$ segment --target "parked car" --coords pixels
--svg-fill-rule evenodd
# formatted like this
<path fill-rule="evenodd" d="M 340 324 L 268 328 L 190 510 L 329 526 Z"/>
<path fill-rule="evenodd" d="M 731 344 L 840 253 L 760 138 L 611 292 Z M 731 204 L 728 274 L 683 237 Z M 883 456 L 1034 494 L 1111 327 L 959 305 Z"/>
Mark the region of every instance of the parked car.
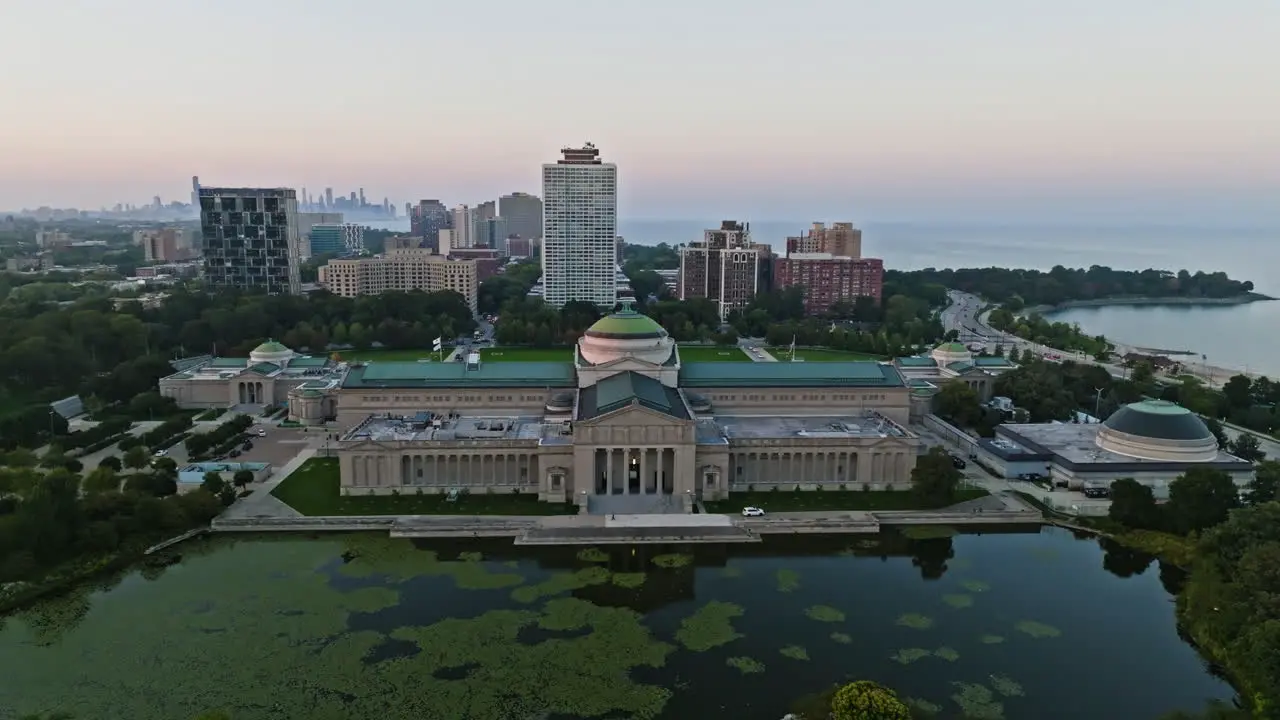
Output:
<path fill-rule="evenodd" d="M 765 511 L 757 507 L 750 506 L 742 508 L 742 517 L 761 517 L 765 515 Z"/>
<path fill-rule="evenodd" d="M 163 457 L 167 455 L 167 449 L 160 449 L 154 452 L 154 457 Z"/>
<path fill-rule="evenodd" d="M 265 437 L 267 433 L 265 429 L 261 428 L 259 428 L 256 433 L 258 437 Z"/>
<path fill-rule="evenodd" d="M 1098 487 L 1088 487 L 1083 490 L 1083 494 L 1087 497 L 1096 499 L 1101 498 L 1106 498 L 1110 496 L 1110 491 L 1108 488 Z"/>
<path fill-rule="evenodd" d="M 958 469 L 963 469 L 967 467 L 966 461 L 958 456 L 952 455 L 951 458 L 954 467 Z"/>

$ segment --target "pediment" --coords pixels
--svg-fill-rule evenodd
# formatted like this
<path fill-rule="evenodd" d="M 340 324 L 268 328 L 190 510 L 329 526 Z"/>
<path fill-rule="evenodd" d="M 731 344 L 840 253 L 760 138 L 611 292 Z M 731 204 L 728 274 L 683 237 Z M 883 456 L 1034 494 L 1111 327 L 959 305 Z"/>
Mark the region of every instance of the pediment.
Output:
<path fill-rule="evenodd" d="M 690 424 L 692 421 L 678 419 L 656 410 L 644 406 L 638 403 L 632 404 L 588 420 L 578 422 L 577 425 L 604 426 L 656 426 L 683 425 Z"/>
<path fill-rule="evenodd" d="M 620 372 L 629 371 L 642 371 L 651 370 L 662 367 L 662 365 L 634 357 L 620 357 L 591 367 L 598 371 Z"/>
<path fill-rule="evenodd" d="M 364 440 L 351 444 L 342 446 L 340 449 L 344 451 L 354 451 L 373 452 L 393 450 L 396 449 L 390 444 L 369 440 Z"/>

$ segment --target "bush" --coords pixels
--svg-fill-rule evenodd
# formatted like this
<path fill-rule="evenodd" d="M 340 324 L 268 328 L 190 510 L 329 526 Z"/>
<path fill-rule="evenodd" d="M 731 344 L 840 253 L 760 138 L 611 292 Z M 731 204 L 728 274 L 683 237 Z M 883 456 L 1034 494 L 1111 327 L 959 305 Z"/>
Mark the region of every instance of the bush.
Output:
<path fill-rule="evenodd" d="M 911 720 L 911 711 L 891 690 L 871 681 L 857 681 L 841 687 L 832 698 L 831 713 L 833 720 Z"/>

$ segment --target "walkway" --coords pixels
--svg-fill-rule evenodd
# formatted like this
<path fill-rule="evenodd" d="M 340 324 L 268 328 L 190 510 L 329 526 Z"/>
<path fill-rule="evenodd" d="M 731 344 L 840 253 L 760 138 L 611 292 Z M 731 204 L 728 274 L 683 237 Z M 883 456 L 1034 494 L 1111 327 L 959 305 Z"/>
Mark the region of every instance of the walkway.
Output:
<path fill-rule="evenodd" d="M 271 476 L 264 482 L 248 486 L 253 492 L 247 497 L 239 499 L 219 516 L 218 520 L 231 519 L 299 518 L 304 517 L 299 512 L 271 494 L 272 490 L 308 460 L 315 456 L 317 449 L 309 446 L 282 467 L 274 470 Z"/>

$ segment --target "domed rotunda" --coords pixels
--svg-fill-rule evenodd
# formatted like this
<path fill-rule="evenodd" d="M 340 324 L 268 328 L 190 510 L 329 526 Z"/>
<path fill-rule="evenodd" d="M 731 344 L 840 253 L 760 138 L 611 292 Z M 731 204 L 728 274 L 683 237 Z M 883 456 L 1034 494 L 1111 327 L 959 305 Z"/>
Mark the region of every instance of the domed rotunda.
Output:
<path fill-rule="evenodd" d="M 1099 429 L 1095 442 L 1099 448 L 1122 455 L 1147 460 L 1182 462 L 1208 462 L 1218 459 L 1219 447 L 1216 438 L 1200 418 L 1189 410 L 1175 403 L 1161 400 L 1148 400 L 1130 404 L 1120 409 L 1108 418 Z"/>
<path fill-rule="evenodd" d="M 619 310 L 602 318 L 592 325 L 578 341 L 577 353 L 582 360 L 593 365 L 600 365 L 628 358 L 636 359 L 655 365 L 665 365 L 671 358 L 676 345 L 663 327 L 651 318 L 635 310 L 629 302 L 624 301 Z"/>
<path fill-rule="evenodd" d="M 286 346 L 278 342 L 269 339 L 252 350 L 250 354 L 250 364 L 271 363 L 283 367 L 298 354 Z"/>

